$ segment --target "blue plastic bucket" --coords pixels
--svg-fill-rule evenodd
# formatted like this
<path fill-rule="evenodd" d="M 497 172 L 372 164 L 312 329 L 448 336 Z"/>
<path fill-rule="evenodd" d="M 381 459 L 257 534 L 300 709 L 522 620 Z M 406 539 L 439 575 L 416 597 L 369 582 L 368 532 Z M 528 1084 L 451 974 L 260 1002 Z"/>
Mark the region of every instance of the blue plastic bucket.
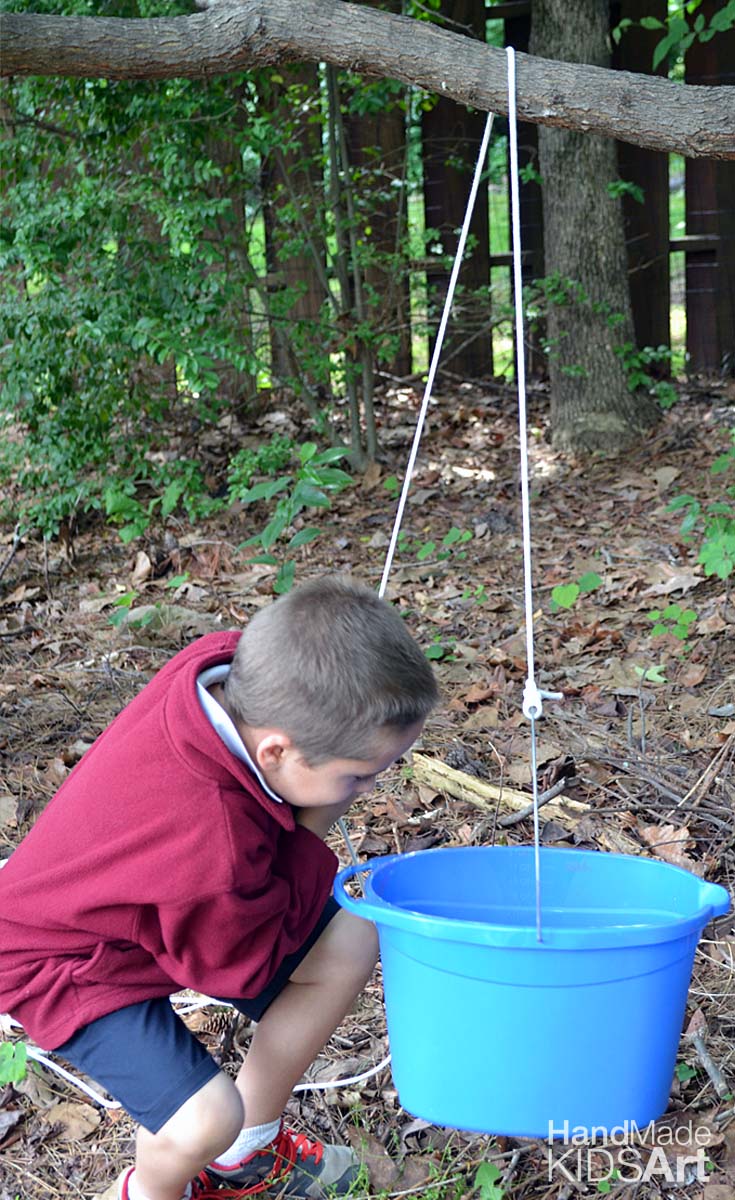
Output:
<path fill-rule="evenodd" d="M 413 1114 L 438 1124 L 477 1132 L 539 1137 L 584 1136 L 584 1131 L 642 1127 L 666 1111 L 699 933 L 712 917 L 729 911 L 729 893 L 679 868 L 648 859 L 587 851 L 541 850 L 542 943 L 536 937 L 533 847 L 433 849 L 379 859 L 339 872 L 334 893 L 342 907 L 376 923 L 379 933 L 393 1074 L 402 1105 Z M 365 899 L 352 898 L 344 889 L 346 879 L 365 871 Z"/>

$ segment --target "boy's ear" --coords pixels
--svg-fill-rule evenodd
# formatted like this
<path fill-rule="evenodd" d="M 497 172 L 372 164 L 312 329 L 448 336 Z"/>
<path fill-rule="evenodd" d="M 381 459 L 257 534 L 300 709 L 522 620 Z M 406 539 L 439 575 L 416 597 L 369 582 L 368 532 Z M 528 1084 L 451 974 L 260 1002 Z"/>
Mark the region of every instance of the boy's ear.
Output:
<path fill-rule="evenodd" d="M 293 748 L 290 738 L 280 730 L 273 730 L 266 733 L 261 737 L 255 750 L 255 760 L 260 769 L 265 772 L 278 770 L 282 766 L 285 754 Z"/>

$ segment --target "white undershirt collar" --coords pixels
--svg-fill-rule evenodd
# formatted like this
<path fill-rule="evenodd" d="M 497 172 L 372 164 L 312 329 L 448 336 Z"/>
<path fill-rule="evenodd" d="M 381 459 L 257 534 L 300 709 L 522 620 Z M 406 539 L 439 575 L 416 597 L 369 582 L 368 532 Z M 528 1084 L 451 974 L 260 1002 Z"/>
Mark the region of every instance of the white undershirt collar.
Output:
<path fill-rule="evenodd" d="M 278 803 L 283 803 L 283 799 L 269 787 L 258 767 L 251 757 L 236 727 L 230 717 L 208 690 L 212 684 L 223 682 L 229 673 L 229 664 L 225 663 L 206 669 L 197 676 L 197 690 L 199 701 L 208 720 L 228 749 L 239 759 L 246 764 L 255 775 L 265 792 Z"/>

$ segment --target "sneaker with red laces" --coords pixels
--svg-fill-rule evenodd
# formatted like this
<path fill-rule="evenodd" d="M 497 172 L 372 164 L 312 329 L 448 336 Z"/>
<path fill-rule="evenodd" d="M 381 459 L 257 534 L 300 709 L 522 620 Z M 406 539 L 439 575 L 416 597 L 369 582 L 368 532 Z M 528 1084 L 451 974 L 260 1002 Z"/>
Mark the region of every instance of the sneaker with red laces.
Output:
<path fill-rule="evenodd" d="M 226 1190 L 221 1190 L 215 1187 L 203 1171 L 197 1178 L 191 1181 L 190 1188 L 190 1200 L 227 1200 L 227 1196 L 239 1196 L 239 1192 L 231 1193 Z M 116 1182 L 99 1200 L 130 1200 L 129 1193 L 129 1181 L 135 1169 L 131 1167 L 123 1171 Z"/>
<path fill-rule="evenodd" d="M 348 1195 L 359 1171 L 360 1163 L 358 1157 L 349 1147 L 323 1143 L 289 1131 L 281 1125 L 278 1135 L 268 1146 L 252 1153 L 231 1168 L 214 1161 L 207 1169 L 207 1173 L 215 1182 L 224 1182 L 235 1190 L 234 1195 L 248 1196 L 278 1188 L 278 1195 L 313 1200 L 321 1200 Z"/>

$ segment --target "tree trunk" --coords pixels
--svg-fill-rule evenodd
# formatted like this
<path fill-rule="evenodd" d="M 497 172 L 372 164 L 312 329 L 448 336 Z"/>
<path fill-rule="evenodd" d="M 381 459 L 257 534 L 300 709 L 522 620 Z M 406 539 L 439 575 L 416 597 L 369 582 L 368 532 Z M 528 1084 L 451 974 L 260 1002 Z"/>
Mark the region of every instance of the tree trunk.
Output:
<path fill-rule="evenodd" d="M 440 255 L 430 253 L 434 247 L 428 245 L 427 296 L 430 318 L 433 311 L 435 328 L 445 300 L 451 269 L 465 212 L 478 150 L 486 121 L 485 115 L 479 110 L 471 110 L 439 95 L 433 105 L 422 113 L 425 228 L 438 231 Z M 488 289 L 490 281 L 488 192 L 486 183 L 478 192 L 469 232 L 472 242 L 461 268 L 451 321 L 442 351 L 442 363 L 454 378 L 487 379 L 492 375 L 492 344 L 490 328 L 489 294 L 485 294 L 479 303 L 473 295 L 479 289 Z M 440 13 L 464 29 L 470 37 L 485 42 L 485 0 L 442 0 Z"/>
<path fill-rule="evenodd" d="M 217 214 L 214 226 L 216 233 L 213 238 L 218 244 L 225 272 L 239 276 L 242 281 L 242 290 L 236 302 L 230 302 L 227 307 L 233 328 L 238 328 L 240 345 L 254 364 L 256 352 L 253 310 L 248 282 L 255 273 L 249 260 L 246 200 L 245 196 L 247 181 L 244 177 L 241 152 L 235 136 L 227 136 L 225 129 L 210 132 L 206 140 L 206 149 L 212 162 L 220 168 L 221 174 L 210 181 L 206 188 L 213 198 L 230 200 L 230 207 Z M 214 369 L 219 379 L 219 392 L 227 398 L 229 403 L 244 413 L 255 400 L 257 393 L 257 377 L 255 372 L 241 370 L 230 362 L 217 360 Z M 238 101 L 233 119 L 234 132 L 245 123 L 242 86 L 233 88 L 233 100 Z"/>
<path fill-rule="evenodd" d="M 357 87 L 363 102 L 359 111 L 350 112 L 345 121 L 350 161 L 359 179 L 357 190 L 364 219 L 360 234 L 366 245 L 368 258 L 364 271 L 369 311 L 376 327 L 386 332 L 395 348 L 392 356 L 382 358 L 380 368 L 390 376 L 408 376 L 412 370 L 409 279 L 404 252 L 407 224 L 406 93 L 385 95 L 387 85 L 360 80 Z M 399 13 L 402 0 L 364 0 L 372 6 Z"/>
<path fill-rule="evenodd" d="M 272 147 L 263 164 L 262 177 L 267 264 L 274 303 L 270 318 L 272 370 L 276 382 L 296 378 L 309 390 L 319 385 L 299 351 L 305 337 L 310 343 L 327 294 L 326 255 L 322 231 L 323 181 L 319 158 L 321 151 L 321 122 L 313 120 L 314 108 L 319 106 L 318 67 L 314 64 L 303 64 L 282 70 L 276 81 L 269 80 L 262 90 L 264 101 L 285 135 L 280 145 Z M 291 298 L 285 313 L 276 296 L 287 291 Z M 302 244 L 298 250 L 287 249 L 295 239 Z"/>
<path fill-rule="evenodd" d="M 628 389 L 623 361 L 615 349 L 626 343 L 633 347 L 633 326 L 629 295 L 625 241 L 620 199 L 610 196 L 605 186 L 617 179 L 616 147 L 612 141 L 589 135 L 543 128 L 539 134 L 547 280 L 551 280 L 547 317 L 553 441 L 560 448 L 581 453 L 597 450 L 615 454 L 631 444 L 656 419 L 657 407 L 648 395 L 632 394 Z M 534 0 L 531 49 L 565 59 L 581 59 L 603 67 L 608 61 L 609 0 Z"/>
<path fill-rule="evenodd" d="M 406 157 L 405 112 L 395 104 L 379 111 L 352 115 L 347 122 L 348 142 L 351 162 L 359 175 L 360 191 L 368 200 L 362 232 L 372 256 L 365 268 L 365 282 L 372 300 L 373 317 L 377 327 L 384 329 L 395 343 L 395 353 L 382 364 L 382 369 L 392 376 L 405 376 L 411 373 L 410 292 L 407 271 L 399 269 L 399 252 L 405 243 L 406 229 Z"/>
<path fill-rule="evenodd" d="M 504 52 L 419 20 L 337 0 L 285 0 L 210 0 L 210 10 L 189 16 L 138 20 L 20 13 L 0 13 L 0 75 L 38 74 L 104 78 L 150 78 L 200 77 L 296 61 L 323 61 L 361 73 L 390 77 L 486 111 L 507 114 L 507 60 Z M 659 150 L 706 157 L 735 158 L 735 95 L 732 87 L 685 87 L 673 81 L 520 55 L 518 61 L 518 119 L 599 134 Z M 587 8 L 576 0 L 569 13 Z"/>

